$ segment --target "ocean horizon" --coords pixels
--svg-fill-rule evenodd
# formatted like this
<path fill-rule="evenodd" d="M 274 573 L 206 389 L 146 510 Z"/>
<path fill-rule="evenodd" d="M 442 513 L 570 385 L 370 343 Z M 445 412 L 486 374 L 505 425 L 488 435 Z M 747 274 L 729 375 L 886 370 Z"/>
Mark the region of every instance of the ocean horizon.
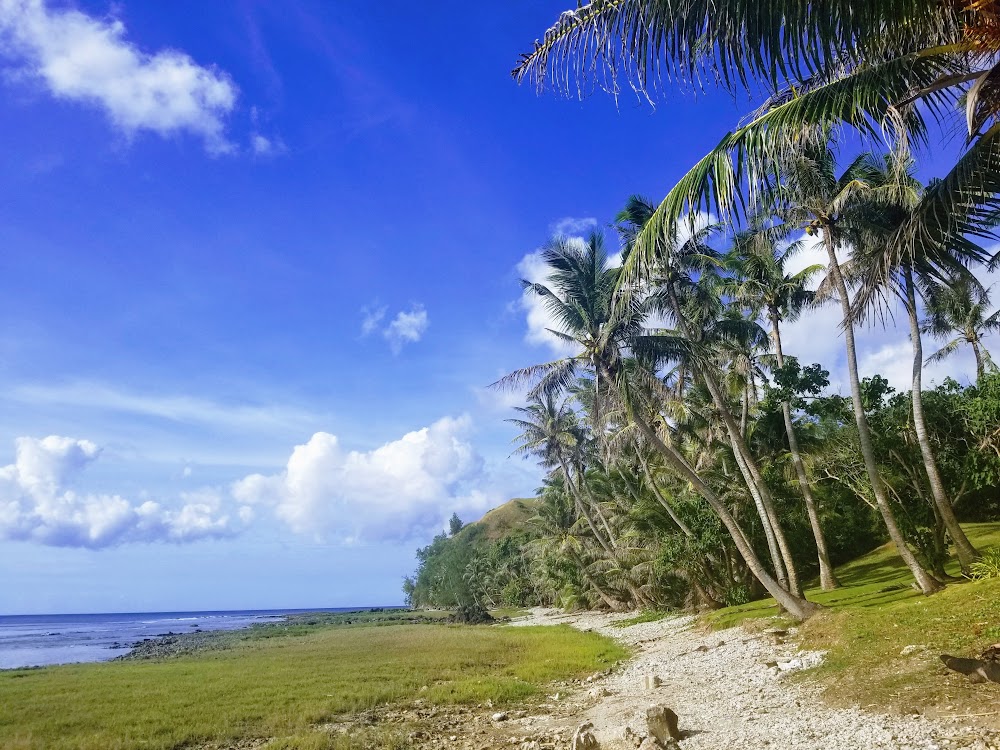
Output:
<path fill-rule="evenodd" d="M 379 608 L 398 608 L 402 605 L 370 605 L 364 606 L 274 609 L 169 611 L 157 612 L 77 613 L 20 615 L 0 615 L 0 670 L 74 663 L 107 661 L 128 653 L 135 642 L 164 635 L 215 630 L 234 630 L 292 615 L 313 612 L 346 612 Z"/>

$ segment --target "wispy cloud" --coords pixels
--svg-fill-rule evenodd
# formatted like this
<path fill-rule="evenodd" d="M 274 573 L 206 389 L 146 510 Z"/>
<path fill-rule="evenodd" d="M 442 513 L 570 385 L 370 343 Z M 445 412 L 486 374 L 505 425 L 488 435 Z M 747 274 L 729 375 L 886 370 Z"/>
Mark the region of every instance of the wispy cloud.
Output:
<path fill-rule="evenodd" d="M 50 93 L 57 98 L 86 102 L 100 107 L 117 127 L 128 135 L 145 130 L 167 136 L 181 131 L 201 136 L 209 153 L 231 152 L 234 148 L 225 136 L 225 119 L 235 107 L 238 89 L 226 73 L 213 67 L 199 65 L 186 53 L 175 50 L 163 50 L 151 55 L 125 39 L 126 30 L 122 21 L 96 19 L 79 11 L 49 8 L 43 0 L 0 0 L 0 38 L 6 59 L 15 65 L 20 73 L 43 83 Z"/>
<path fill-rule="evenodd" d="M 311 424 L 315 417 L 304 409 L 274 404 L 227 404 L 207 399 L 183 395 L 159 395 L 130 392 L 99 383 L 77 382 L 59 385 L 27 385 L 15 386 L 8 391 L 7 399 L 29 405 L 53 405 L 122 413 L 155 418 L 178 423 L 204 425 L 226 430 L 240 431 L 253 430 L 296 429 Z"/>
<path fill-rule="evenodd" d="M 363 338 L 376 331 L 387 313 L 387 307 L 376 302 L 374 302 L 362 308 L 362 315 L 361 334 Z"/>
<path fill-rule="evenodd" d="M 565 237 L 580 235 L 597 227 L 599 223 L 597 219 L 593 217 L 565 217 L 553 222 L 550 226 L 550 231 L 554 236 Z"/>
<path fill-rule="evenodd" d="M 429 326 L 429 318 L 424 306 L 416 304 L 408 311 L 400 311 L 384 330 L 383 333 L 394 353 L 399 353 L 404 345 L 420 341 Z"/>

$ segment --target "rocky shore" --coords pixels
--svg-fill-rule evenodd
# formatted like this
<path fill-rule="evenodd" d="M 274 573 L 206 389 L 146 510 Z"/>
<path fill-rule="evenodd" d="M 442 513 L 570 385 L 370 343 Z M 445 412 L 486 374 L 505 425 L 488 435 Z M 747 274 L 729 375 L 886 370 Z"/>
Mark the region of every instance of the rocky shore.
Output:
<path fill-rule="evenodd" d="M 132 650 L 114 659 L 119 661 L 169 658 L 202 652 L 229 649 L 245 641 L 279 636 L 291 633 L 302 633 L 314 628 L 336 626 L 413 624 L 439 622 L 441 618 L 424 613 L 399 609 L 372 608 L 365 610 L 333 613 L 323 612 L 289 615 L 268 623 L 257 623 L 245 628 L 229 630 L 202 630 L 184 633 L 168 633 L 121 646 Z"/>

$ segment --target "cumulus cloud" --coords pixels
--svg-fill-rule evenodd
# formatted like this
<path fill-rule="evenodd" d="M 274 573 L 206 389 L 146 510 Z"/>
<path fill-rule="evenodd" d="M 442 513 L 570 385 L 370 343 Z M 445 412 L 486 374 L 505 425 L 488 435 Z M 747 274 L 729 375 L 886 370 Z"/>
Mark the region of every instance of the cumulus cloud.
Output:
<path fill-rule="evenodd" d="M 831 389 L 846 395 L 849 391 L 844 338 L 840 325 L 841 317 L 839 303 L 835 301 L 805 313 L 798 320 L 783 324 L 782 335 L 785 353 L 796 356 L 803 364 L 818 362 L 830 371 Z M 859 326 L 856 331 L 859 369 L 862 378 L 881 374 L 897 390 L 909 390 L 912 376 L 912 353 L 907 316 L 901 305 L 891 303 L 884 327 L 881 323 Z M 948 376 L 961 382 L 972 382 L 975 378 L 974 359 L 968 351 L 960 351 L 943 362 L 933 363 L 925 367 L 923 377 L 925 387 L 941 382 Z M 794 273 L 815 264 L 826 266 L 829 260 L 820 242 L 812 242 L 788 262 L 788 272 Z M 925 358 L 939 348 L 941 344 L 925 334 L 923 341 Z M 980 279 L 988 286 L 1000 280 L 1000 271 L 989 274 L 979 272 Z M 814 277 L 813 288 L 824 277 L 821 273 Z M 850 255 L 846 251 L 838 254 L 842 261 Z"/>
<path fill-rule="evenodd" d="M 243 504 L 270 507 L 293 531 L 323 539 L 332 537 L 348 543 L 391 540 L 410 540 L 442 526 L 452 513 L 481 513 L 502 499 L 482 487 L 487 481 L 482 459 L 467 438 L 471 425 L 469 417 L 443 419 L 370 451 L 346 451 L 336 436 L 322 431 L 294 449 L 283 471 L 272 475 L 253 474 L 233 484 L 232 495 Z"/>
<path fill-rule="evenodd" d="M 597 227 L 599 223 L 597 219 L 592 217 L 564 217 L 552 223 L 550 227 L 550 233 L 557 237 L 576 236 L 582 234 Z"/>
<path fill-rule="evenodd" d="M 415 343 L 421 340 L 429 325 L 429 318 L 424 306 L 416 304 L 408 311 L 400 311 L 382 332 L 394 353 L 399 353 L 404 345 L 410 343 Z"/>
<path fill-rule="evenodd" d="M 168 507 L 150 500 L 136 504 L 116 494 L 82 493 L 72 487 L 77 476 L 100 457 L 100 448 L 90 441 L 50 435 L 42 439 L 23 437 L 17 439 L 15 463 L 0 468 L 0 538 L 34 542 L 51 546 L 101 548 L 125 543 L 163 541 L 179 543 L 231 536 L 240 530 L 252 509 L 238 509 L 236 519 L 224 511 L 221 497 L 217 492 L 207 489 L 181 494 L 179 507 Z"/>
<path fill-rule="evenodd" d="M 198 65 L 189 55 L 177 50 L 164 50 L 150 55 L 127 40 L 122 21 L 97 19 L 78 11 L 48 8 L 43 0 L 0 0 L 0 40 L 6 57 L 18 66 L 18 72 L 42 82 L 54 97 L 84 102 L 99 106 L 117 127 L 129 135 L 145 129 L 165 136 L 182 131 L 200 136 L 211 153 L 231 152 L 232 146 L 225 137 L 225 118 L 235 107 L 237 89 L 227 74 L 215 68 Z"/>

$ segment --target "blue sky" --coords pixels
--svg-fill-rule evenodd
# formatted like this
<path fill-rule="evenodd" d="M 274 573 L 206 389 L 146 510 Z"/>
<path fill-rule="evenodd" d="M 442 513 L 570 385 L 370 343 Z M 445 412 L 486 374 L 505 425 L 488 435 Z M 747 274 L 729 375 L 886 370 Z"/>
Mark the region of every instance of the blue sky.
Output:
<path fill-rule="evenodd" d="M 608 223 L 631 192 L 658 197 L 738 119 L 746 104 L 721 96 L 675 96 L 654 109 L 627 96 L 568 100 L 516 86 L 508 76 L 513 63 L 567 3 L 521 0 L 502 4 L 282 2 L 52 2 L 0 0 L 0 364 L 0 613 L 334 606 L 396 604 L 416 546 L 429 540 L 453 510 L 470 520 L 506 498 L 531 493 L 540 476 L 530 463 L 508 458 L 513 432 L 503 423 L 511 402 L 484 387 L 513 368 L 553 356 L 519 291 L 518 277 L 539 272 L 533 253 L 555 231 L 579 232 Z M 789 335 L 788 350 L 837 366 L 836 323 L 826 314 Z M 873 331 L 861 365 L 905 373 L 907 340 Z M 966 373 L 968 362 L 955 359 L 948 372 Z"/>

